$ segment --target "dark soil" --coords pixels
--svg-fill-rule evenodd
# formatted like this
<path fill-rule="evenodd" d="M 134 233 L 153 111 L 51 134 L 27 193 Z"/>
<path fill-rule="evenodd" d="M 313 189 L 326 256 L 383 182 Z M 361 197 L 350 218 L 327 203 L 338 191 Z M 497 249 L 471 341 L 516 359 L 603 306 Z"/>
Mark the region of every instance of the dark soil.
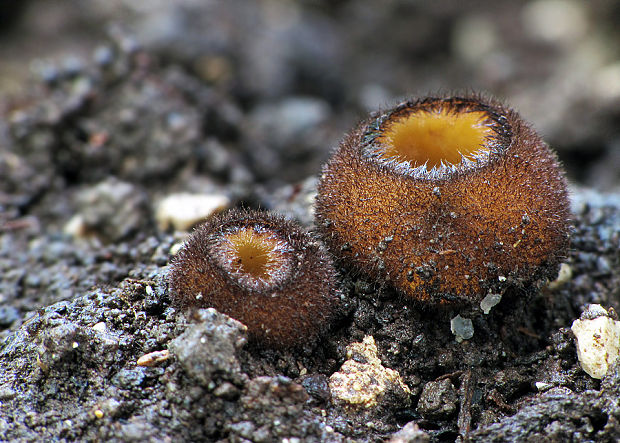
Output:
<path fill-rule="evenodd" d="M 23 441 L 74 440 L 149 441 L 385 441 L 617 441 L 620 435 L 620 369 L 617 365 L 603 380 L 593 379 L 580 369 L 570 325 L 591 302 L 620 309 L 620 202 L 618 164 L 620 105 L 617 35 L 620 10 L 614 2 L 567 3 L 547 1 L 516 3 L 481 1 L 470 11 L 460 2 L 295 2 L 155 2 L 144 11 L 123 0 L 113 12 L 100 2 L 74 9 L 71 2 L 33 2 L 1 20 L 10 24 L 0 36 L 7 44 L 0 52 L 8 68 L 0 84 L 0 362 L 0 440 Z M 249 343 L 242 324 L 210 308 L 189 315 L 171 308 L 166 276 L 170 253 L 186 234 L 160 231 L 153 212 L 158 200 L 175 192 L 226 193 L 236 205 L 280 211 L 312 229 L 312 202 L 319 168 L 343 134 L 367 113 L 409 94 L 471 89 L 488 91 L 518 108 L 557 150 L 571 179 L 574 225 L 568 263 L 573 278 L 554 290 L 543 284 L 511 291 L 485 316 L 476 306 L 453 308 L 411 303 L 378 281 L 369 281 L 340 268 L 344 312 L 318 345 L 289 350 L 261 349 Z M 398 372 L 411 391 L 410 399 L 387 396 L 376 408 L 348 410 L 332 400 L 327 379 L 347 360 L 347 345 L 373 335 L 382 364 Z M 474 337 L 457 343 L 449 321 L 458 314 L 473 320 Z M 169 358 L 151 366 L 136 365 L 142 355 L 169 349 Z M 66 47 L 48 37 L 55 25 L 65 30 Z M 25 79 L 26 62 L 46 56 L 54 60 L 30 64 L 36 76 Z M 86 228 L 78 234 L 69 227 L 78 218 Z"/>

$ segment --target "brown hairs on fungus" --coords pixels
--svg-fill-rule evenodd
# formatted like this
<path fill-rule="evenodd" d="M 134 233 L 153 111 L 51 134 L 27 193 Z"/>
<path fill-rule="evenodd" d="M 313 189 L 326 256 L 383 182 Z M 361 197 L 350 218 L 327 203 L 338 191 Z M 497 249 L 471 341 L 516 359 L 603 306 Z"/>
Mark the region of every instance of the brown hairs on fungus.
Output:
<path fill-rule="evenodd" d="M 247 326 L 250 339 L 256 343 L 269 346 L 284 347 L 310 343 L 328 327 L 336 312 L 340 295 L 336 285 L 336 274 L 330 257 L 321 244 L 295 224 L 279 216 L 257 211 L 231 210 L 225 214 L 217 216 L 197 228 L 172 261 L 169 279 L 174 305 L 185 308 L 201 308 L 212 307 L 242 322 Z"/>
<path fill-rule="evenodd" d="M 569 203 L 564 173 L 554 153 L 518 114 L 495 101 L 475 96 L 444 98 L 428 98 L 405 102 L 362 123 L 344 139 L 324 169 L 318 187 L 316 210 L 317 224 L 331 250 L 345 261 L 373 277 L 384 278 L 406 295 L 421 301 L 460 302 L 480 301 L 488 292 L 501 292 L 510 284 L 521 284 L 556 275 L 569 243 Z"/>

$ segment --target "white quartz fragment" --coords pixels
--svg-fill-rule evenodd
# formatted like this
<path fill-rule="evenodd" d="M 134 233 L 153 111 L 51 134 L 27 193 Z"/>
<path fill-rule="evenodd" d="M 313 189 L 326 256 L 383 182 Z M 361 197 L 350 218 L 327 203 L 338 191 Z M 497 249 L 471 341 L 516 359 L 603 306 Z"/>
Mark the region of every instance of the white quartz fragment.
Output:
<path fill-rule="evenodd" d="M 189 230 L 194 225 L 208 218 L 216 213 L 228 208 L 231 204 L 230 198 L 222 194 L 196 194 L 180 193 L 170 195 L 161 200 L 157 206 L 155 212 L 155 218 L 160 229 L 164 231 L 171 227 L 176 230 L 181 231 Z"/>
<path fill-rule="evenodd" d="M 462 316 L 458 315 L 451 319 L 451 332 L 455 335 L 457 343 L 465 340 L 473 338 L 474 332 L 473 324 L 471 319 L 460 317 Z"/>
<path fill-rule="evenodd" d="M 572 268 L 567 263 L 562 263 L 559 270 L 558 275 L 556 279 L 548 283 L 548 288 L 553 291 L 558 289 L 562 287 L 568 283 L 572 278 Z"/>
<path fill-rule="evenodd" d="M 609 314 L 601 305 L 589 305 L 585 312 L 581 315 L 581 318 L 573 322 L 571 329 L 576 338 L 577 354 L 582 369 L 593 378 L 602 379 L 606 374 L 608 370 L 618 358 L 620 354 L 620 321 L 610 318 Z"/>
<path fill-rule="evenodd" d="M 497 305 L 501 300 L 503 295 L 494 293 L 489 293 L 480 303 L 480 307 L 484 314 L 489 314 L 489 313 L 493 307 Z"/>

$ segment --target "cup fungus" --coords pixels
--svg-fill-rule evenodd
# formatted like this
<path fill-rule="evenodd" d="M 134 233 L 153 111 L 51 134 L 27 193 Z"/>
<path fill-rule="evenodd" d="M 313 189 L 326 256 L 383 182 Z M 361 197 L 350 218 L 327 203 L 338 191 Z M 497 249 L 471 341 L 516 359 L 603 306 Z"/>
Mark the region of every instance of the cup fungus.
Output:
<path fill-rule="evenodd" d="M 508 285 L 523 284 L 556 275 L 569 243 L 569 207 L 567 189 L 563 171 L 554 153 L 518 114 L 495 101 L 475 96 L 445 98 L 429 98 L 405 102 L 362 123 L 344 139 L 324 169 L 318 187 L 316 206 L 317 224 L 331 250 L 343 260 L 375 278 L 384 278 L 404 294 L 421 301 L 458 302 L 480 301 L 488 292 L 501 293 Z"/>
<path fill-rule="evenodd" d="M 331 259 L 323 246 L 310 235 L 282 217 L 257 211 L 232 210 L 223 215 L 217 216 L 197 228 L 172 261 L 169 281 L 174 304 L 183 308 L 195 308 L 212 307 L 242 322 L 247 326 L 250 339 L 258 344 L 279 347 L 287 347 L 310 342 L 326 329 L 335 314 L 339 300 L 336 275 Z"/>

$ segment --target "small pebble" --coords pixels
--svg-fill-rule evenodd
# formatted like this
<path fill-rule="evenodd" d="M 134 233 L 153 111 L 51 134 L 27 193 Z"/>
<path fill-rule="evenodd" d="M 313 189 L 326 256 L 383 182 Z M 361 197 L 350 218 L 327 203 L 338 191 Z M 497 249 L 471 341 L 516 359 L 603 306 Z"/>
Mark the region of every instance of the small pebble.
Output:
<path fill-rule="evenodd" d="M 105 332 L 107 328 L 107 327 L 105 322 L 100 322 L 93 325 L 92 329 L 98 332 Z"/>
<path fill-rule="evenodd" d="M 566 263 L 562 263 L 556 279 L 548 284 L 548 288 L 553 291 L 558 289 L 562 287 L 568 283 L 572 278 L 573 274 L 572 273 L 572 268 Z"/>
<path fill-rule="evenodd" d="M 464 318 L 458 315 L 451 320 L 451 329 L 452 333 L 456 336 L 456 341 L 459 342 L 470 339 L 474 336 L 474 330 L 472 320 L 467 318 Z"/>
<path fill-rule="evenodd" d="M 608 313 L 601 305 L 589 305 L 581 318 L 573 322 L 571 329 L 576 338 L 577 354 L 582 369 L 593 378 L 602 379 L 620 356 L 620 322 L 610 318 Z"/>
<path fill-rule="evenodd" d="M 495 306 L 500 302 L 502 298 L 501 294 L 491 293 L 486 296 L 480 303 L 480 307 L 484 314 L 486 315 L 490 313 L 491 309 Z"/>
<path fill-rule="evenodd" d="M 446 418 L 452 415 L 456 412 L 458 399 L 456 389 L 449 379 L 443 379 L 426 383 L 420 396 L 417 409 L 421 414 L 436 418 Z"/>
<path fill-rule="evenodd" d="M 175 230 L 186 231 L 198 223 L 221 211 L 230 207 L 231 201 L 229 197 L 221 194 L 213 194 L 209 195 L 197 194 L 180 193 L 169 195 L 159 202 L 155 211 L 155 218 L 161 231 L 166 231 L 171 227 Z"/>
<path fill-rule="evenodd" d="M 334 401 L 350 408 L 370 410 L 389 398 L 392 402 L 398 397 L 401 402 L 408 403 L 411 392 L 398 372 L 383 366 L 377 354 L 378 350 L 372 336 L 366 336 L 361 343 L 353 343 L 347 347 L 347 360 L 338 371 L 329 378 L 329 387 Z"/>
<path fill-rule="evenodd" d="M 320 401 L 325 402 L 329 400 L 330 396 L 330 392 L 329 388 L 328 379 L 325 375 L 318 374 L 304 378 L 301 384 L 311 396 Z"/>
<path fill-rule="evenodd" d="M 0 306 L 0 328 L 4 328 L 9 327 L 12 323 L 16 321 L 20 318 L 20 314 L 18 309 L 12 306 Z"/>
<path fill-rule="evenodd" d="M 159 364 L 165 361 L 169 358 L 169 350 L 163 350 L 161 351 L 156 351 L 146 354 L 142 356 L 137 360 L 137 365 L 142 366 L 151 367 Z"/>
<path fill-rule="evenodd" d="M 239 390 L 232 384 L 228 382 L 224 382 L 213 391 L 213 394 L 217 397 L 222 398 L 228 400 L 233 400 L 237 398 L 240 394 Z"/>
<path fill-rule="evenodd" d="M 549 390 L 553 385 L 549 383 L 543 382 L 535 382 L 535 387 L 536 387 L 538 391 L 543 392 Z"/>

